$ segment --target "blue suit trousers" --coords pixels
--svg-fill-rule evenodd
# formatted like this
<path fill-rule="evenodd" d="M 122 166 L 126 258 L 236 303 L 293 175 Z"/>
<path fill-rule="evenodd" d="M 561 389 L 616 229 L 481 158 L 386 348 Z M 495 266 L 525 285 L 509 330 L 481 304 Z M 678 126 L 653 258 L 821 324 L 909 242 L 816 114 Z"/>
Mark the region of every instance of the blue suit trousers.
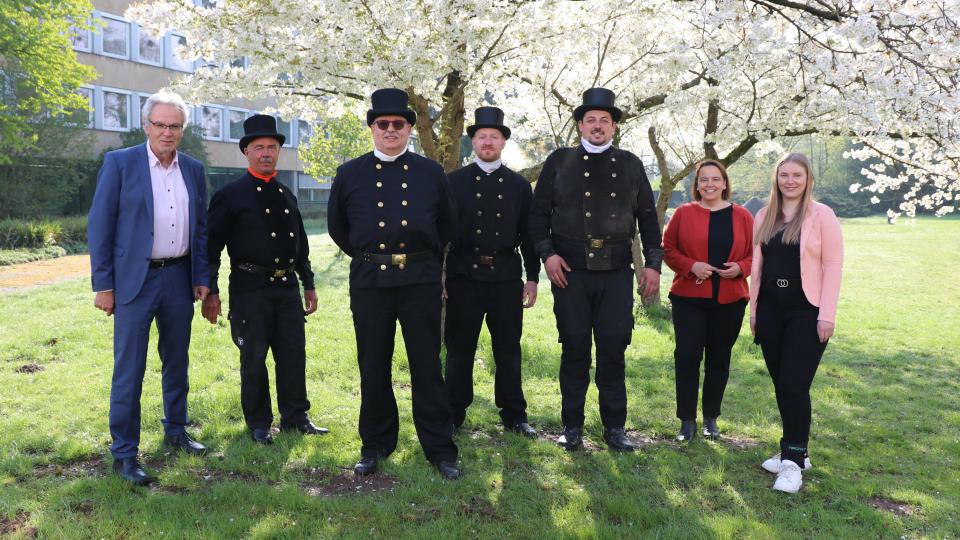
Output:
<path fill-rule="evenodd" d="M 164 417 L 162 421 L 166 435 L 175 435 L 183 433 L 188 422 L 187 410 L 188 378 L 188 352 L 194 308 L 189 264 L 185 263 L 166 267 L 149 269 L 141 292 L 128 304 L 117 304 L 114 316 L 114 365 L 110 401 L 109 424 L 112 438 L 111 453 L 118 459 L 136 456 L 139 449 L 141 418 L 140 402 L 151 326 L 156 319 L 158 334 L 158 351 L 162 366 L 162 386 Z"/>

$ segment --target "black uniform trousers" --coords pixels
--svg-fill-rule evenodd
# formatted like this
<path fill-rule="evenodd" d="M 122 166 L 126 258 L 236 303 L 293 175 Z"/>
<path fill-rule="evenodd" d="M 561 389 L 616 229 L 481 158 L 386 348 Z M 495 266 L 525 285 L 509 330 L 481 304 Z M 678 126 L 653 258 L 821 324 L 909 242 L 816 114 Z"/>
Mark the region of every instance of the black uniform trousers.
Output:
<path fill-rule="evenodd" d="M 810 390 L 816 372 L 827 344 L 819 341 L 816 327 L 819 309 L 808 302 L 802 290 L 799 280 L 791 280 L 790 288 L 779 288 L 772 284 L 762 283 L 758 300 L 756 326 L 756 341 L 761 347 L 768 371 L 774 383 L 776 398 L 782 421 L 781 459 L 790 459 L 802 467 L 803 459 L 807 452 L 812 413 Z"/>
<path fill-rule="evenodd" d="M 685 298 L 671 295 L 673 324 L 675 331 L 675 373 L 677 408 L 677 417 L 682 420 L 695 420 L 699 387 L 700 362 L 704 359 L 704 377 L 702 399 L 702 410 L 704 418 L 718 418 L 721 413 L 721 405 L 729 374 L 731 351 L 740 333 L 747 300 L 742 299 L 729 304 L 721 304 L 712 299 L 702 298 Z"/>
<path fill-rule="evenodd" d="M 633 324 L 633 293 L 632 289 L 633 271 L 629 267 L 608 271 L 593 271 L 579 268 L 566 273 L 567 287 L 562 288 L 552 285 L 554 308 L 562 350 L 559 378 L 562 398 L 562 421 L 565 427 L 582 427 L 584 423 L 584 409 L 591 362 L 591 338 L 595 339 L 597 360 L 595 381 L 599 394 L 599 409 L 604 428 L 621 428 L 625 425 L 627 404 L 625 381 L 625 349 L 631 343 Z"/>
<path fill-rule="evenodd" d="M 521 384 L 521 368 L 522 300 L 523 282 L 519 280 L 492 282 L 479 281 L 463 276 L 447 279 L 447 308 L 445 324 L 445 342 L 447 350 L 445 370 L 445 381 L 452 423 L 459 426 L 463 424 L 467 409 L 473 401 L 473 367 L 478 341 L 485 315 L 487 327 L 490 332 L 495 366 L 495 402 L 500 411 L 501 420 L 506 427 L 527 421 L 526 406 Z"/>
<path fill-rule="evenodd" d="M 379 288 L 351 288 L 350 298 L 356 336 L 361 385 L 361 401 L 359 427 L 363 456 L 387 456 L 395 450 L 398 441 L 399 417 L 392 382 L 392 363 L 397 320 L 400 324 L 408 358 L 411 386 L 414 425 L 426 458 L 433 463 L 457 460 L 458 450 L 452 438 L 450 416 L 445 394 L 440 361 L 440 333 L 441 287 L 438 283 Z"/>
<path fill-rule="evenodd" d="M 307 399 L 305 379 L 305 318 L 299 287 L 266 287 L 250 292 L 232 293 L 229 300 L 230 306 L 229 316 L 233 340 L 240 350 L 241 404 L 247 426 L 251 429 L 269 429 L 273 420 L 269 390 L 269 378 L 265 362 L 268 347 L 272 352 L 274 358 L 278 408 L 282 426 L 298 425 L 306 421 L 310 404 Z"/>

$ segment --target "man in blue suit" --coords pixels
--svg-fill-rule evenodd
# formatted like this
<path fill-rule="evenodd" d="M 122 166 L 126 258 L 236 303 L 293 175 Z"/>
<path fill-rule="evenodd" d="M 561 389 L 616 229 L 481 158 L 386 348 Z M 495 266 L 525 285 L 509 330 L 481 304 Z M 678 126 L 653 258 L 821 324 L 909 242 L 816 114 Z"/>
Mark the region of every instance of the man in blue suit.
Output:
<path fill-rule="evenodd" d="M 97 187 L 87 221 L 95 307 L 114 317 L 114 366 L 111 391 L 109 421 L 112 440 L 113 469 L 121 478 L 142 486 L 155 480 L 138 463 L 141 412 L 140 402 L 151 324 L 156 320 L 158 332 L 158 350 L 161 361 L 165 440 L 167 445 L 198 456 L 206 453 L 206 447 L 192 439 L 187 433 L 188 354 L 194 300 L 203 300 L 209 292 L 210 280 L 206 254 L 206 180 L 201 162 L 176 151 L 188 119 L 188 109 L 180 95 L 159 92 L 146 100 L 141 115 L 148 140 L 144 144 L 107 153 L 98 176 Z"/>

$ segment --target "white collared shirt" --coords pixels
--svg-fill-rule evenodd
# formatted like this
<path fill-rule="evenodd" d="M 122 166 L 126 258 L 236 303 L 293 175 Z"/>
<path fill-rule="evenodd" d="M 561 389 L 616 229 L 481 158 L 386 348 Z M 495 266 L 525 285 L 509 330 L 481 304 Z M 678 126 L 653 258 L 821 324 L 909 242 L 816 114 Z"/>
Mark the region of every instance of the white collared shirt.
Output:
<path fill-rule="evenodd" d="M 154 232 L 151 259 L 163 259 L 183 256 L 189 252 L 189 196 L 179 164 L 178 153 L 174 154 L 173 160 L 169 167 L 164 168 L 159 159 L 153 152 L 148 141 L 147 145 L 148 159 L 152 187 L 154 216 L 153 222 Z"/>
<path fill-rule="evenodd" d="M 380 160 L 386 162 L 393 162 L 401 156 L 408 150 L 404 147 L 403 151 L 394 156 L 387 155 L 375 148 L 373 151 L 375 156 Z"/>
<path fill-rule="evenodd" d="M 501 167 L 502 163 L 502 159 L 498 159 L 492 162 L 487 162 L 482 160 L 478 157 L 475 157 L 475 162 L 482 170 L 488 174 L 491 173 Z"/>
<path fill-rule="evenodd" d="M 612 139 L 605 144 L 600 146 L 593 145 L 586 138 L 581 138 L 581 143 L 585 150 L 589 153 L 601 153 L 603 152 L 612 146 L 613 141 Z"/>

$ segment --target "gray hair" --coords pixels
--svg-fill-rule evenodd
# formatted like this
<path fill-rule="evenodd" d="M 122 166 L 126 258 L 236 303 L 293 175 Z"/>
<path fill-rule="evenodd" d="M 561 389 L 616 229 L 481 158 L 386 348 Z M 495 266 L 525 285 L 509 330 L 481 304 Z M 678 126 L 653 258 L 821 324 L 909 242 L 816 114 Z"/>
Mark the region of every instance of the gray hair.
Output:
<path fill-rule="evenodd" d="M 143 127 L 146 127 L 152 110 L 155 105 L 160 104 L 172 105 L 180 111 L 183 119 L 183 127 L 187 127 L 189 120 L 189 108 L 181 96 L 175 93 L 165 91 L 161 91 L 154 94 L 149 97 L 144 104 L 141 111 L 141 116 Z"/>

